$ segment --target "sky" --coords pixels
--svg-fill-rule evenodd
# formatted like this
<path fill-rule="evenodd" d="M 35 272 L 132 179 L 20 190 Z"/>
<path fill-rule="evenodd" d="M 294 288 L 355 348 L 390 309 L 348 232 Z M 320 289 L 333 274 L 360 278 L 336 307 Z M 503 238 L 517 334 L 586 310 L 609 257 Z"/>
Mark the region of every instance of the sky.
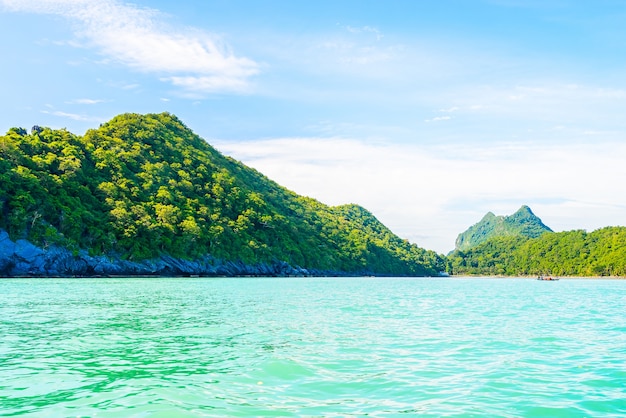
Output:
<path fill-rule="evenodd" d="M 455 238 L 489 212 L 507 216 L 526 204 L 555 232 L 626 225 L 626 196 L 622 183 L 626 178 L 626 2 L 619 0 L 327 0 L 305 1 L 263 0 L 133 0 L 0 0 L 0 134 L 12 127 L 46 126 L 66 129 L 80 135 L 121 113 L 172 113 L 213 146 L 295 192 L 331 205 L 357 203 L 370 211 L 395 234 L 425 248 L 445 254 L 454 248 Z"/>

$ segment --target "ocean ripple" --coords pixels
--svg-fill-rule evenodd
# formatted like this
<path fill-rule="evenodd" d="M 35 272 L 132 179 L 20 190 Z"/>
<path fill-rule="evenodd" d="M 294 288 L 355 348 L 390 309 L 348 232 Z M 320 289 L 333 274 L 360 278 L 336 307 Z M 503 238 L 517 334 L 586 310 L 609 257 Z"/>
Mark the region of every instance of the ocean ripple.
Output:
<path fill-rule="evenodd" d="M 549 284 L 527 279 L 283 278 L 164 278 L 154 279 L 122 278 L 118 279 L 13 279 L 0 281 L 0 415 L 46 417 L 62 416 L 133 417 L 275 416 L 426 416 L 553 417 L 624 416 L 626 412 L 626 320 L 622 311 L 626 293 L 626 280 L 564 280 Z"/>

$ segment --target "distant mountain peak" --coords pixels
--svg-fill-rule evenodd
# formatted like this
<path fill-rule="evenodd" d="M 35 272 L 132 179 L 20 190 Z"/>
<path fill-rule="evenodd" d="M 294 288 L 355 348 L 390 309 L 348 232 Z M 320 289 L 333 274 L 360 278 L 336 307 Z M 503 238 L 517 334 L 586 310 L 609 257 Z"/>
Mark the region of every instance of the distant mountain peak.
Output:
<path fill-rule="evenodd" d="M 526 205 L 522 205 L 514 214 L 509 216 L 525 216 L 536 217 L 536 216 L 532 211 L 530 207 Z"/>
<path fill-rule="evenodd" d="M 473 247 L 492 238 L 500 236 L 522 236 L 534 238 L 539 236 L 546 232 L 552 232 L 552 230 L 542 222 L 540 218 L 535 215 L 528 205 L 522 205 L 514 214 L 507 216 L 496 216 L 492 212 L 488 212 L 478 223 L 473 225 L 464 232 L 458 235 L 455 244 L 455 249 L 460 250 L 465 250 Z"/>

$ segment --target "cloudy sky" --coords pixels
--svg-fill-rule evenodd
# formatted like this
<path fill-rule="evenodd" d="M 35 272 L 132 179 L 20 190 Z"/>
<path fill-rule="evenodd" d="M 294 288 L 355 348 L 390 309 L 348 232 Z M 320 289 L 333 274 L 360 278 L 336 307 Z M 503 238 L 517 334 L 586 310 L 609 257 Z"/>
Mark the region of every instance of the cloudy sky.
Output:
<path fill-rule="evenodd" d="M 402 237 L 425 248 L 443 252 L 453 249 L 456 235 L 480 220 L 487 211 L 508 216 L 525 203 L 555 231 L 626 225 L 626 77 L 626 2 L 618 0 L 329 0 L 303 1 L 265 0 L 133 0 L 0 0 L 0 131 L 38 124 L 81 134 L 120 113 L 172 112 L 211 144 L 294 191 L 329 204 L 359 203 Z"/>

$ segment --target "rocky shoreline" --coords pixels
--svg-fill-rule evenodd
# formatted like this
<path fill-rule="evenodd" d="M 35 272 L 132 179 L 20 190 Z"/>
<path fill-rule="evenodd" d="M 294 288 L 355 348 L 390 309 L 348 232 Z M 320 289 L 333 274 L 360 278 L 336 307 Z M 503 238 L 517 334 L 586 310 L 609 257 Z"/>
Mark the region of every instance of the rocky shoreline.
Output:
<path fill-rule="evenodd" d="M 90 256 L 86 250 L 75 252 L 54 245 L 44 249 L 22 239 L 13 242 L 6 231 L 0 231 L 0 277 L 99 277 L 122 276 L 227 276 L 269 276 L 273 277 L 294 276 L 348 276 L 344 273 L 310 270 L 291 265 L 282 261 L 266 264 L 249 265 L 238 261 L 223 261 L 208 255 L 198 260 L 184 260 L 164 255 L 155 259 L 136 261 L 124 260 L 114 256 Z"/>

